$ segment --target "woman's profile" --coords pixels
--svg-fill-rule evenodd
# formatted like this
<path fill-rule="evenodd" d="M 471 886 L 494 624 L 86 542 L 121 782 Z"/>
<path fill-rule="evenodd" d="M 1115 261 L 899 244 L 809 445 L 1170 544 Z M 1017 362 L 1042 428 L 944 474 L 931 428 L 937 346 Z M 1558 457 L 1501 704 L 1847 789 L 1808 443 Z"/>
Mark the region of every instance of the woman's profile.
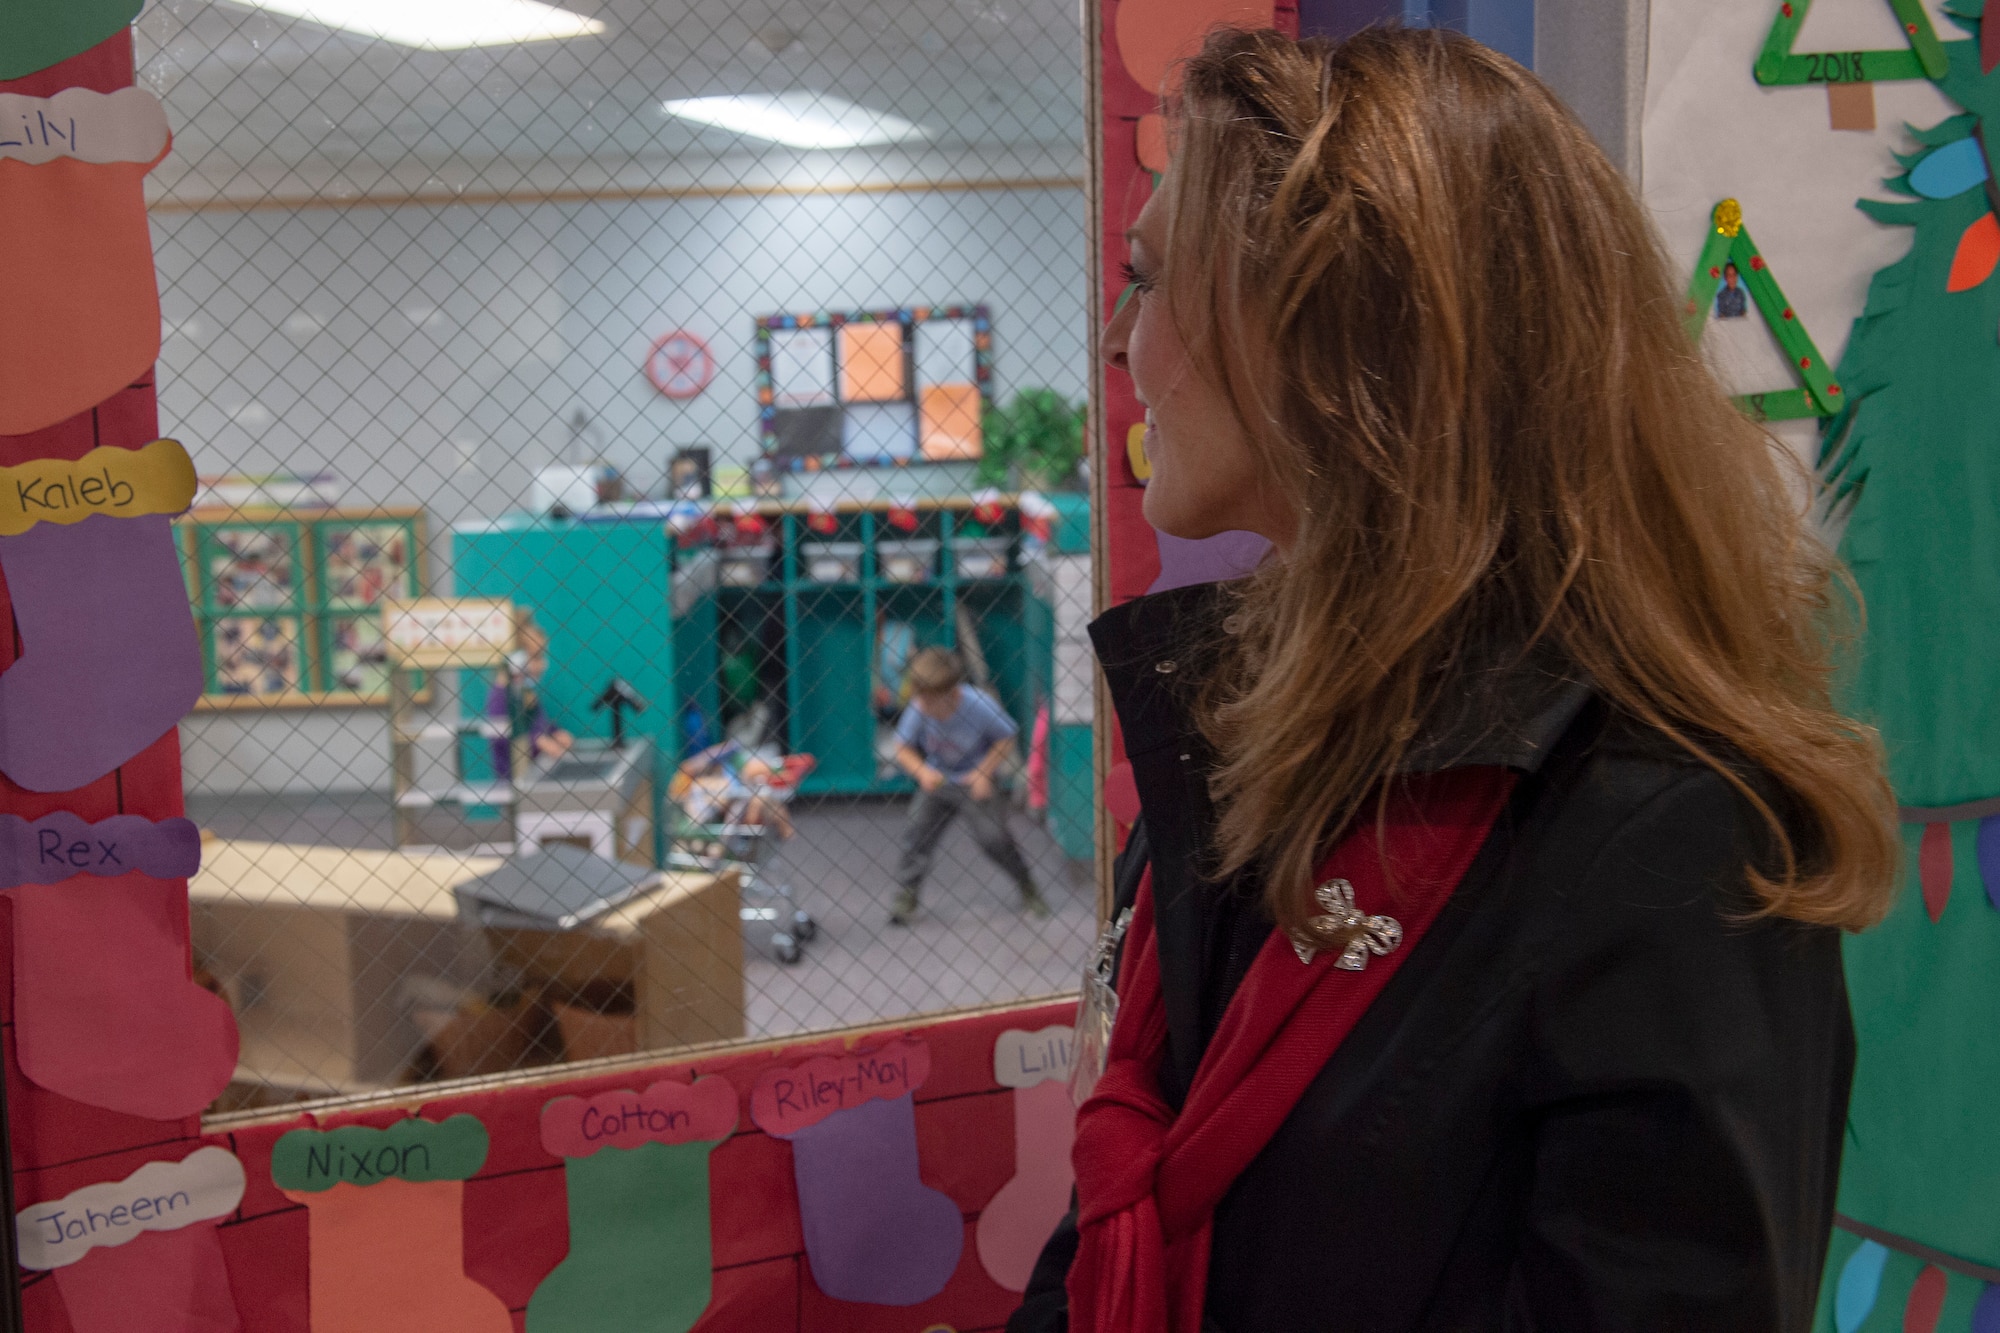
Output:
<path fill-rule="evenodd" d="M 1804 519 L 1806 491 L 1770 439 L 1731 405 L 1682 333 L 1667 262 L 1634 193 L 1545 86 L 1506 58 L 1448 31 L 1378 29 L 1338 44 L 1218 31 L 1188 65 L 1171 121 L 1172 162 L 1132 230 L 1131 292 L 1105 332 L 1105 354 L 1149 408 L 1147 519 L 1182 539 L 1252 530 L 1275 550 L 1248 579 L 1140 597 L 1092 625 L 1144 811 L 1116 870 L 1122 938 L 1117 1019 L 1077 1124 L 1078 1207 L 1049 1244 L 1010 1330 L 1201 1333 L 1694 1330 L 1781 1333 L 1810 1326 L 1831 1219 L 1853 1054 L 1838 935 L 1880 919 L 1895 875 L 1895 814 L 1873 733 L 1839 715 L 1828 696 L 1837 567 Z"/>

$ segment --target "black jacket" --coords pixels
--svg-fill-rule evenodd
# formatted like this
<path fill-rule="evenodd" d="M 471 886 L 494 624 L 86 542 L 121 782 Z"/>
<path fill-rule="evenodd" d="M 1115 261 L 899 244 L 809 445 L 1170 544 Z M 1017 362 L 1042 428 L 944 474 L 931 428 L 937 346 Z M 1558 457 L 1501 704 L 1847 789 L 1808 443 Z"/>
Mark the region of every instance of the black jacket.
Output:
<path fill-rule="evenodd" d="M 1504 762 L 1522 774 L 1507 808 L 1453 899 L 1215 1213 L 1207 1318 L 1220 1333 L 1285 1333 L 1289 1330 L 1553 1333 L 1804 1333 L 1812 1319 L 1831 1218 L 1854 1049 L 1836 931 L 1751 918 L 1744 870 L 1769 856 L 1761 820 L 1728 782 L 1665 739 L 1619 718 L 1584 686 L 1532 665 L 1470 673 L 1453 709 L 1420 737 L 1414 771 Z M 1161 1087 L 1180 1101 L 1226 1003 L 1271 927 L 1250 886 L 1210 884 L 1198 872 L 1213 816 L 1203 777 L 1209 760 L 1178 686 L 1218 594 L 1197 588 L 1128 602 L 1093 625 L 1145 813 L 1118 871 L 1126 897 L 1150 860 L 1169 1037 Z M 1068 1219 L 1048 1244 L 1010 1333 L 1055 1333 L 1068 1327 L 1062 1285 L 1077 1238 Z"/>

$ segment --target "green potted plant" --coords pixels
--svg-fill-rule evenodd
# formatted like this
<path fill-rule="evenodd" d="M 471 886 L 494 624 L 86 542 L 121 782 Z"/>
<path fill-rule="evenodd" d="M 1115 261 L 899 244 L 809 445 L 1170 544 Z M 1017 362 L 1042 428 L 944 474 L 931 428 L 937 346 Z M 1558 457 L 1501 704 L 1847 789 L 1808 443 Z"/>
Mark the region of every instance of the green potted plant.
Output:
<path fill-rule="evenodd" d="M 981 485 L 1052 490 L 1072 489 L 1077 483 L 1078 468 L 1085 451 L 1085 410 L 1049 388 L 1024 388 L 1004 407 L 988 408 L 983 417 L 983 450 L 977 477 Z"/>

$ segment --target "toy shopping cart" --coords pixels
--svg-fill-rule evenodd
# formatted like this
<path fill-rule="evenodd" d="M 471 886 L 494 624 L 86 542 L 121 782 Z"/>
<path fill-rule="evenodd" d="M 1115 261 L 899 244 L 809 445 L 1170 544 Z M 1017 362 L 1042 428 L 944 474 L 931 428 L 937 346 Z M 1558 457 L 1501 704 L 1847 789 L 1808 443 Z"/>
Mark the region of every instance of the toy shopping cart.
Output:
<path fill-rule="evenodd" d="M 712 871 L 735 870 L 740 876 L 741 918 L 749 934 L 779 963 L 795 964 L 818 931 L 814 917 L 798 906 L 791 885 L 773 882 L 765 871 L 776 842 L 790 833 L 787 808 L 800 780 L 816 765 L 812 755 L 789 755 L 773 765 L 733 742 L 706 749 L 682 763 L 669 785 L 666 826 L 668 865 Z"/>

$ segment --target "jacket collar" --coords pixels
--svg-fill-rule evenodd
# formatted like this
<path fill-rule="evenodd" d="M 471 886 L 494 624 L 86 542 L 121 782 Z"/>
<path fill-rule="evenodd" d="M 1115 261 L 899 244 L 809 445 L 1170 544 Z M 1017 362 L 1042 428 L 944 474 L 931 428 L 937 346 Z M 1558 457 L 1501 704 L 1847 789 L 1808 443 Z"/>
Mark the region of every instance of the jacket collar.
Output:
<path fill-rule="evenodd" d="M 1443 694 L 1446 704 L 1425 721 L 1397 770 L 1415 774 L 1472 766 L 1504 766 L 1529 774 L 1539 769 L 1553 746 L 1588 703 L 1593 692 L 1589 682 L 1546 644 L 1525 654 L 1504 645 L 1456 668 L 1457 683 Z M 1182 685 L 1202 644 L 1225 627 L 1226 584 L 1202 584 L 1147 595 L 1113 607 L 1088 626 L 1122 728 L 1127 756 L 1135 757 L 1196 738 Z"/>

